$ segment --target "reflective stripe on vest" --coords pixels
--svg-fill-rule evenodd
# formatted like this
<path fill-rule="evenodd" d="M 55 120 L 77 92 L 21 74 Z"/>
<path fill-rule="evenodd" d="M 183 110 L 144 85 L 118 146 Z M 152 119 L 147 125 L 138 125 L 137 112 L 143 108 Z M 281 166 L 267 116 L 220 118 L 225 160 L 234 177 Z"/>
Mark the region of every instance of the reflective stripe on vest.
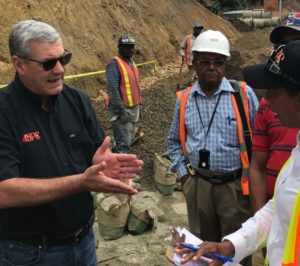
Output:
<path fill-rule="evenodd" d="M 249 168 L 250 164 L 245 143 L 243 132 L 243 128 L 241 119 L 236 100 L 233 94 L 231 96 L 232 105 L 234 109 L 235 114 L 237 123 L 238 134 L 238 138 L 240 147 L 240 155 L 243 171 L 242 170 L 241 185 L 243 195 L 249 195 Z M 249 109 L 248 99 L 246 89 L 246 83 L 241 81 L 240 86 L 239 86 L 245 112 L 247 122 L 250 133 L 251 139 L 252 137 L 252 133 L 250 124 Z"/>
<path fill-rule="evenodd" d="M 234 95 L 232 93 L 231 99 L 237 122 L 238 138 L 240 146 L 240 156 L 243 169 L 242 173 L 241 184 L 243 195 L 249 195 L 249 161 L 245 143 L 243 133 L 243 129 L 239 111 L 237 105 Z M 185 90 L 179 91 L 176 93 L 177 97 L 181 104 L 180 107 L 179 128 L 179 132 L 182 150 L 185 158 L 187 158 L 188 154 L 185 145 L 186 141 L 185 118 L 185 110 L 189 94 L 190 94 L 192 87 L 189 87 Z M 251 132 L 249 111 L 248 96 L 246 90 L 246 82 L 240 82 L 240 87 L 242 99 L 247 121 L 250 132 Z"/>
<path fill-rule="evenodd" d="M 189 65 L 191 64 L 191 44 L 192 34 L 191 34 L 186 37 L 186 41 L 185 56 L 186 64 Z"/>
<path fill-rule="evenodd" d="M 299 190 L 296 198 L 291 217 L 289 226 L 288 233 L 285 245 L 284 253 L 283 257 L 282 266 L 299 266 L 300 241 L 300 190 Z"/>
<path fill-rule="evenodd" d="M 300 190 L 299 190 L 294 204 L 293 211 L 291 217 L 286 240 L 285 246 L 282 263 L 282 266 L 298 266 L 299 264 L 300 241 Z M 281 169 L 279 174 L 277 175 L 279 176 L 289 164 L 291 160 L 291 156 L 286 162 Z M 276 181 L 274 193 L 274 211 L 276 207 L 276 196 L 277 179 Z"/>
<path fill-rule="evenodd" d="M 137 68 L 135 64 L 133 63 L 132 67 L 125 61 L 121 58 L 118 55 L 113 58 L 117 61 L 121 77 L 120 86 L 123 101 L 125 106 L 130 107 L 132 107 L 136 105 L 141 103 L 141 96 L 139 82 L 139 76 Z"/>
<path fill-rule="evenodd" d="M 289 225 L 288 232 L 285 244 L 285 245 L 282 262 L 282 266 L 298 266 L 299 264 L 300 242 L 300 190 L 299 190 L 293 207 L 293 211 L 291 217 Z M 274 198 L 274 211 L 276 207 L 277 189 L 276 190 L 277 184 L 278 178 L 277 178 L 275 186 L 273 200 Z M 281 169 L 278 175 L 279 176 L 286 168 L 289 164 L 291 160 L 291 156 L 285 163 Z M 265 265 L 269 264 L 268 256 L 266 256 Z"/>

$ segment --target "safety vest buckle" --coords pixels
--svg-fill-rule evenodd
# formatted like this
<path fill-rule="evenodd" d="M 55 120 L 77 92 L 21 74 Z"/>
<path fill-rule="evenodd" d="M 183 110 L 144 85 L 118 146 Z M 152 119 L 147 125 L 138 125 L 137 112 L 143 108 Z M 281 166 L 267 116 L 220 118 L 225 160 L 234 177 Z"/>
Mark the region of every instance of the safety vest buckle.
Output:
<path fill-rule="evenodd" d="M 244 137 L 249 136 L 251 136 L 251 134 L 250 130 L 243 130 L 244 136 Z"/>
<path fill-rule="evenodd" d="M 193 176 L 196 174 L 195 170 L 191 164 L 192 163 L 186 163 L 186 166 L 188 170 L 190 175 Z"/>

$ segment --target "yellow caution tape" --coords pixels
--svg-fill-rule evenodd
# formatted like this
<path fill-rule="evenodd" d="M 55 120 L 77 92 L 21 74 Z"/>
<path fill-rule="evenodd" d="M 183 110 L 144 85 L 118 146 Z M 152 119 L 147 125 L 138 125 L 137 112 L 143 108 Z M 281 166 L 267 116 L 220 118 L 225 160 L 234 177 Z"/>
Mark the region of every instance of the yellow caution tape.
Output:
<path fill-rule="evenodd" d="M 77 78 L 85 77 L 89 76 L 103 74 L 107 72 L 105 70 L 101 70 L 99 71 L 91 72 L 79 74 L 73 75 L 69 75 L 64 77 L 65 80 Z M 144 65 L 153 64 L 153 67 L 155 72 L 157 71 L 157 67 L 156 60 L 152 60 L 147 62 L 136 64 L 137 67 L 144 66 Z M 9 84 L 2 84 L 4 85 L 0 85 L 0 89 L 1 89 L 7 86 Z"/>
<path fill-rule="evenodd" d="M 97 71 L 93 72 L 85 73 L 73 75 L 69 75 L 64 77 L 64 79 L 70 79 L 84 77 L 95 75 L 102 74 L 106 72 L 105 70 L 100 70 L 102 71 Z"/>
<path fill-rule="evenodd" d="M 152 61 L 145 62 L 143 63 L 137 64 L 138 67 L 141 66 L 149 64 L 153 64 L 153 67 L 155 71 L 157 71 L 157 67 L 156 60 L 152 60 Z"/>

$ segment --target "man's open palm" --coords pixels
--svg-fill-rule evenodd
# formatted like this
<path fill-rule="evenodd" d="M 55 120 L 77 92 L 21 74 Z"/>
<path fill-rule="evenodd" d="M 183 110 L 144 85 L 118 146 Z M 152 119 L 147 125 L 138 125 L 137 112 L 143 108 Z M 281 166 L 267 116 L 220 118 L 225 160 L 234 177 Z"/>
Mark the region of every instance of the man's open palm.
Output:
<path fill-rule="evenodd" d="M 107 176 L 113 178 L 136 178 L 136 173 L 142 170 L 143 161 L 137 159 L 137 156 L 133 154 L 126 154 L 112 153 L 109 147 L 110 141 L 110 137 L 106 137 L 101 146 L 97 150 L 93 157 L 92 161 L 93 165 L 99 164 L 104 161 L 106 165 L 105 169 L 101 171 Z"/>

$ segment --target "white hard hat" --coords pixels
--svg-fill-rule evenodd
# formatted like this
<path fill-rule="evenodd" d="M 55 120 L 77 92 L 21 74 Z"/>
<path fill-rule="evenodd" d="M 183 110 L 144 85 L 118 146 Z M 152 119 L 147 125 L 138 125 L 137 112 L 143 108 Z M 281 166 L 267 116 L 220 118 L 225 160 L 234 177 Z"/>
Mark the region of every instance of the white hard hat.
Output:
<path fill-rule="evenodd" d="M 192 51 L 201 52 L 207 52 L 221 54 L 227 56 L 225 57 L 230 57 L 230 47 L 229 42 L 225 35 L 218 31 L 211 30 L 207 30 L 199 35 L 196 39 L 192 48 Z"/>

